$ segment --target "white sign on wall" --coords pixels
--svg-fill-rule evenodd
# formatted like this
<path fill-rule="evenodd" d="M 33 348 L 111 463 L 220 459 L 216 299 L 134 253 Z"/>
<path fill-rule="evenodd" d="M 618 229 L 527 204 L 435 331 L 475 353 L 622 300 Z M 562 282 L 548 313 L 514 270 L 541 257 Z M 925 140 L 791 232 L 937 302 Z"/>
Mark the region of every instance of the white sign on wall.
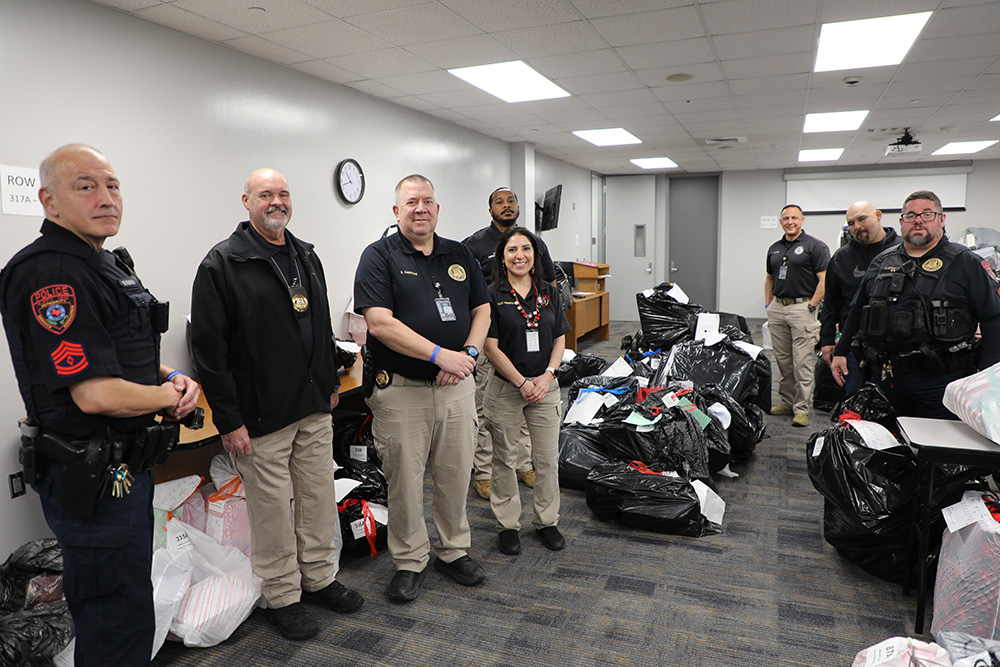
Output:
<path fill-rule="evenodd" d="M 0 165 L 0 195 L 2 195 L 2 214 L 7 215 L 16 215 L 44 217 L 44 210 L 38 198 L 38 191 L 40 183 L 39 170 L 35 168 Z"/>
<path fill-rule="evenodd" d="M 760 216 L 760 229 L 776 229 L 778 226 L 778 216 Z"/>

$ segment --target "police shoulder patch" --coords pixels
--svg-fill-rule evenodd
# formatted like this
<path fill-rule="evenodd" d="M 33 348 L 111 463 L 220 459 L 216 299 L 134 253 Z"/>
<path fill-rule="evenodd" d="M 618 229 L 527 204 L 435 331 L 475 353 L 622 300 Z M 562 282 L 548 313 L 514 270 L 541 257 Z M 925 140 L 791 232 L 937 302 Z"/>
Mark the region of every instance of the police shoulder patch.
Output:
<path fill-rule="evenodd" d="M 79 373 L 86 369 L 89 365 L 85 350 L 82 344 L 63 339 L 59 344 L 50 354 L 51 359 L 57 375 L 64 376 L 71 376 Z"/>
<path fill-rule="evenodd" d="M 76 309 L 75 293 L 72 286 L 63 284 L 45 286 L 33 293 L 30 298 L 31 309 L 38 323 L 45 329 L 55 334 L 60 335 L 66 331 L 73 321 Z"/>
<path fill-rule="evenodd" d="M 981 265 L 986 272 L 994 282 L 1000 283 L 1000 278 L 986 259 L 981 261 Z"/>
<path fill-rule="evenodd" d="M 448 275 L 454 280 L 460 282 L 465 281 L 467 276 L 465 268 L 459 264 L 452 264 L 448 269 Z"/>

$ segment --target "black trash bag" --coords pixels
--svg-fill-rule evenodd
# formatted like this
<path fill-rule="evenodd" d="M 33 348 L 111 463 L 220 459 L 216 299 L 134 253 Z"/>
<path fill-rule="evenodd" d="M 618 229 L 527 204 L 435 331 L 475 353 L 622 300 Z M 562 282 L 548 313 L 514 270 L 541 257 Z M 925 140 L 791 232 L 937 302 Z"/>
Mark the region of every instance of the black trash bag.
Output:
<path fill-rule="evenodd" d="M 672 470 L 688 478 L 708 480 L 710 470 L 707 438 L 695 420 L 683 410 L 656 405 L 656 393 L 662 395 L 663 389 L 650 395 L 655 397 L 645 406 L 621 404 L 615 406 L 606 414 L 604 422 L 598 425 L 604 449 L 611 459 L 622 461 L 638 461 L 655 467 L 659 470 Z M 624 421 L 635 409 L 647 419 L 658 417 L 652 409 L 661 406 L 658 420 L 652 429 L 646 430 Z"/>
<path fill-rule="evenodd" d="M 665 386 L 669 380 L 687 380 L 692 382 L 696 390 L 709 384 L 718 385 L 740 403 L 757 403 L 761 389 L 761 375 L 763 367 L 767 367 L 767 385 L 770 390 L 770 367 L 763 355 L 758 355 L 756 359 L 749 353 L 724 338 L 716 344 L 707 346 L 701 341 L 691 341 L 680 343 L 671 350 L 670 361 L 662 365 L 651 384 L 655 386 Z M 764 359 L 763 366 L 758 363 L 760 359 Z M 770 399 L 768 391 L 768 404 Z"/>
<path fill-rule="evenodd" d="M 559 383 L 559 387 L 568 387 L 577 380 L 583 377 L 599 375 L 608 366 L 608 362 L 604 358 L 591 354 L 584 353 L 582 354 L 577 354 L 571 361 L 561 364 L 557 370 L 555 376 Z"/>
<path fill-rule="evenodd" d="M 818 410 L 826 412 L 832 411 L 845 397 L 844 388 L 837 383 L 830 368 L 819 353 L 815 364 L 814 375 L 814 390 L 813 407 Z"/>
<path fill-rule="evenodd" d="M 630 365 L 636 378 L 640 378 L 640 386 L 644 386 L 642 381 L 645 380 L 645 386 L 649 386 L 659 369 L 666 360 L 667 357 L 659 350 L 652 350 L 635 354 L 625 353 L 622 358 Z"/>
<path fill-rule="evenodd" d="M 0 567 L 0 614 L 10 613 L 23 609 L 25 602 L 28 583 L 34 576 L 44 573 L 61 573 L 63 569 L 61 548 L 55 538 L 33 540 L 17 548 Z"/>
<path fill-rule="evenodd" d="M 371 425 L 372 415 L 357 413 L 339 415 L 334 423 L 333 442 L 333 457 L 338 466 L 344 467 L 356 463 L 372 463 L 381 470 L 382 464 L 376 449 Z"/>
<path fill-rule="evenodd" d="M 343 552 L 355 558 L 374 557 L 377 553 L 386 549 L 388 533 L 387 525 L 376 520 L 369 505 L 369 501 L 357 498 L 345 498 L 338 506 L 343 544 Z"/>
<path fill-rule="evenodd" d="M 362 483 L 346 494 L 345 499 L 352 498 L 387 505 L 387 481 L 381 469 L 373 463 L 364 463 L 357 461 L 349 461 L 346 465 L 337 469 L 334 475 L 335 479 L 353 479 Z"/>
<path fill-rule="evenodd" d="M 638 379 L 633 376 L 615 378 L 599 376 L 581 377 L 570 386 L 566 403 L 571 406 L 582 392 L 596 390 L 606 393 L 610 392 L 616 395 L 620 404 L 634 404 L 639 385 Z M 603 407 L 597 416 L 601 416 L 605 409 Z"/>
<path fill-rule="evenodd" d="M 708 404 L 698 391 L 673 381 L 668 387 L 652 389 L 637 407 L 642 414 L 648 418 L 654 417 L 656 412 L 661 412 L 665 406 L 663 400 L 668 394 L 673 395 L 679 400 L 679 404 L 669 409 L 672 413 L 681 414 L 688 418 L 701 433 L 701 440 L 706 452 L 708 470 L 712 473 L 717 473 L 728 465 L 732 460 L 731 449 L 726 433 L 719 423 L 707 413 Z"/>
<path fill-rule="evenodd" d="M 660 341 L 647 339 L 640 328 L 635 334 L 623 336 L 620 345 L 620 349 L 634 358 L 648 352 L 659 352 L 663 351 Z"/>
<path fill-rule="evenodd" d="M 680 341 L 693 340 L 697 316 L 703 309 L 699 304 L 682 304 L 666 293 L 673 287 L 673 283 L 666 282 L 658 285 L 654 288 L 636 294 L 636 299 L 641 328 L 647 345 L 652 349 L 658 348 L 668 350 Z"/>
<path fill-rule="evenodd" d="M 914 496 L 917 486 L 915 457 L 906 445 L 879 450 L 869 448 L 855 429 L 847 425 L 832 427 L 811 435 L 806 446 L 808 475 L 814 486 L 825 498 L 824 521 L 824 537 L 843 556 L 869 573 L 892 583 L 904 584 L 907 577 Z M 940 484 L 935 484 L 934 501 L 936 507 L 946 506 L 960 499 L 967 476 L 961 479 L 943 473 Z M 941 514 L 937 512 L 930 528 L 929 553 L 937 553 L 944 524 Z"/>
<path fill-rule="evenodd" d="M 65 649 L 76 633 L 65 599 L 30 610 L 20 610 L 0 617 L 0 665 L 11 666 L 52 664 L 50 659 Z"/>
<path fill-rule="evenodd" d="M 899 438 L 901 431 L 894 408 L 876 383 L 866 382 L 851 396 L 836 405 L 831 413 L 830 418 L 832 422 L 837 423 L 844 412 L 852 412 L 858 414 L 862 420 L 877 422 L 886 428 L 895 436 Z"/>
<path fill-rule="evenodd" d="M 739 462 L 747 459 L 752 455 L 756 447 L 764 438 L 769 437 L 766 433 L 766 427 L 762 411 L 756 404 L 740 404 L 722 388 L 717 385 L 711 383 L 702 387 L 697 393 L 701 395 L 706 403 L 706 408 L 717 402 L 725 406 L 731 415 L 731 420 L 727 432 L 733 462 Z"/>
<path fill-rule="evenodd" d="M 729 337 L 730 341 L 740 341 L 753 343 L 753 338 L 752 333 L 744 317 L 735 313 L 718 312 L 720 318 L 719 331 Z"/>
<path fill-rule="evenodd" d="M 628 527 L 639 528 L 657 532 L 698 537 L 722 532 L 721 528 L 702 516 L 697 494 L 689 481 L 681 477 L 659 474 L 638 463 L 610 462 L 596 465 L 586 479 L 587 504 L 600 520 L 616 522 Z"/>
<path fill-rule="evenodd" d="M 567 426 L 560 429 L 559 444 L 559 478 L 560 486 L 581 491 L 585 489 L 586 476 L 595 465 L 609 461 L 610 457 L 606 452 L 602 442 L 602 435 L 597 427 Z"/>

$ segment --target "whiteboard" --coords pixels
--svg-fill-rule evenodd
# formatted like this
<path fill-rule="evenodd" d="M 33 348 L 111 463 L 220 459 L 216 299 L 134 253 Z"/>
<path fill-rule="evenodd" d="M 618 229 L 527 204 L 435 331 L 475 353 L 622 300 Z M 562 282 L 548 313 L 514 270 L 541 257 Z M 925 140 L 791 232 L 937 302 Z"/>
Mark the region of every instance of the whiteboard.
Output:
<path fill-rule="evenodd" d="M 907 196 L 917 190 L 930 190 L 939 196 L 945 210 L 964 210 L 966 205 L 966 193 L 967 173 L 931 174 L 924 173 L 899 175 L 899 172 L 886 172 L 885 176 L 878 172 L 868 172 L 864 175 L 818 174 L 786 175 L 786 202 L 799 205 L 805 214 L 842 213 L 855 201 L 866 200 L 882 211 L 899 211 Z"/>

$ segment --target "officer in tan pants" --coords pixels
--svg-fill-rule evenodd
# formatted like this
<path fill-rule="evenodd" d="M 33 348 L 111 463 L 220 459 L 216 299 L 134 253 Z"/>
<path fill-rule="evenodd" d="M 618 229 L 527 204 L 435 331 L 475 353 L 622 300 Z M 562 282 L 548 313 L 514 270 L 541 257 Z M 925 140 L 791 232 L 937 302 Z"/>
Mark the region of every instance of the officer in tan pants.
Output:
<path fill-rule="evenodd" d="M 472 375 L 489 326 L 490 310 L 485 283 L 471 252 L 460 243 L 435 234 L 439 208 L 431 181 L 416 173 L 403 179 L 396 187 L 395 213 L 400 231 L 368 246 L 363 253 L 355 277 L 355 308 L 366 320 L 368 328 L 367 401 L 373 413 L 373 434 L 388 482 L 388 545 L 397 570 L 385 593 L 390 601 L 405 602 L 416 599 L 432 551 L 435 569 L 465 586 L 476 585 L 485 579 L 484 569 L 467 554 L 472 541 L 466 507 L 476 433 L 475 385 Z M 432 513 L 439 539 L 430 546 L 424 515 L 424 472 L 429 463 L 433 482 Z"/>

